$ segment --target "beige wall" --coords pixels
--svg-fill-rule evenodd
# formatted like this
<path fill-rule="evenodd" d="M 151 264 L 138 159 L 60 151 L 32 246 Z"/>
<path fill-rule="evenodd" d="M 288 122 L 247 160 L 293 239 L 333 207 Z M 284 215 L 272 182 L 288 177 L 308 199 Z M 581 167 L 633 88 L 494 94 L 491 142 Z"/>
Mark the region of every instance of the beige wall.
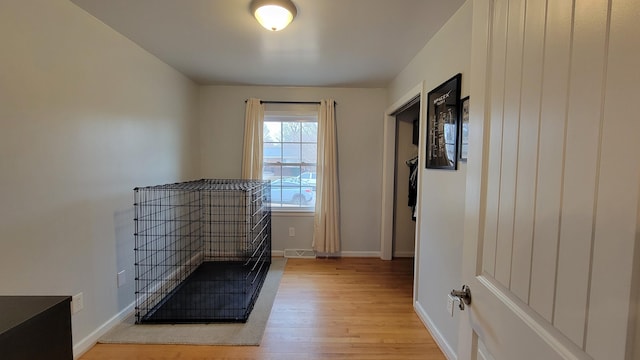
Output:
<path fill-rule="evenodd" d="M 196 176 L 195 102 L 197 98 L 197 87 L 183 76 L 68 1 L 62 0 L 8 0 L 0 2 L 0 158 L 0 294 L 84 294 L 84 310 L 72 316 L 75 350 L 87 345 L 82 340 L 134 301 L 133 236 L 133 188 L 137 186 L 178 181 Z M 116 273 L 121 270 L 126 270 L 127 285 L 116 288 Z"/>
<path fill-rule="evenodd" d="M 461 286 L 462 251 L 466 172 L 466 163 L 460 163 L 457 171 L 425 169 L 422 162 L 420 178 L 422 185 L 421 201 L 419 251 L 417 258 L 418 264 L 416 298 L 418 313 L 429 326 L 442 348 L 450 356 L 455 356 L 458 339 L 458 319 L 447 314 L 446 307 L 447 294 L 456 286 Z M 388 103 L 392 105 L 421 81 L 425 83 L 425 97 L 429 91 L 458 73 L 462 73 L 462 97 L 468 95 L 471 42 L 472 1 L 467 1 L 390 84 Z M 422 133 L 424 133 L 424 125 L 425 114 L 423 114 Z M 420 149 L 423 159 L 425 149 Z"/>
<path fill-rule="evenodd" d="M 201 88 L 199 101 L 200 135 L 200 153 L 202 176 L 210 178 L 236 178 L 240 176 L 244 122 L 245 100 L 251 97 L 267 100 L 288 101 L 318 101 L 324 98 L 333 98 L 337 101 L 336 112 L 339 160 L 339 176 L 341 199 L 341 231 L 343 255 L 362 255 L 379 256 L 380 246 L 380 222 L 381 202 L 380 198 L 382 153 L 382 122 L 387 94 L 385 89 L 268 87 L 264 86 L 208 86 Z M 280 216 L 273 219 L 273 250 L 282 250 L 286 248 L 310 249 L 312 240 L 313 218 L 308 216 Z M 296 237 L 288 237 L 288 227 L 296 228 Z"/>

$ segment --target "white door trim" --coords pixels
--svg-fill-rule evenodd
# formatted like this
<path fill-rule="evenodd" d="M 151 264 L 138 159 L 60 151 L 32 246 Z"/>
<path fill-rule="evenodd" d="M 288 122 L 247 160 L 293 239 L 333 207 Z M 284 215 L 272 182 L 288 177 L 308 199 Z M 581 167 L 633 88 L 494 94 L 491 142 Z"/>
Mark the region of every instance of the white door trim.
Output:
<path fill-rule="evenodd" d="M 396 118 L 392 114 L 415 97 L 424 93 L 424 82 L 421 82 L 406 93 L 385 111 L 383 129 L 383 153 L 382 176 L 382 202 L 381 225 L 381 260 L 392 260 L 393 236 L 394 191 L 395 152 L 396 134 Z M 419 238 L 419 221 L 417 221 L 416 235 L 416 239 Z M 421 105 L 419 121 L 422 125 L 422 103 Z M 418 188 L 418 199 L 420 193 Z"/>

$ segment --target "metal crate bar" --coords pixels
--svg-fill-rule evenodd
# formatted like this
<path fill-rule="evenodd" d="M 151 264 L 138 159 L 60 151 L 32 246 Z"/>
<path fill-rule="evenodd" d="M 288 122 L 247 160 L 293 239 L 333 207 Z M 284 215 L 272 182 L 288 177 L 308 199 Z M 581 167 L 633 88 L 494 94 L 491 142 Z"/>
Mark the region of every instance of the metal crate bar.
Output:
<path fill-rule="evenodd" d="M 271 233 L 270 182 L 258 180 L 204 179 L 195 181 L 134 188 L 135 231 L 136 308 L 135 313 L 137 323 L 190 323 L 213 322 L 246 322 L 254 305 L 271 263 Z"/>

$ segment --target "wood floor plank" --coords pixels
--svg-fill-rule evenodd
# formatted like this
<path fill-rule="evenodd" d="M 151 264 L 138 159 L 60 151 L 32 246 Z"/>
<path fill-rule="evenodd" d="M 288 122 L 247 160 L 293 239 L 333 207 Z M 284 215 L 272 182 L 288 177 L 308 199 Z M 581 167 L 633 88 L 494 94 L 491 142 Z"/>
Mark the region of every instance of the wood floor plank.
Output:
<path fill-rule="evenodd" d="M 216 359 L 239 360 L 315 360 L 328 359 L 363 360 L 413 360 L 444 360 L 444 356 L 415 313 L 412 305 L 413 259 L 398 259 L 390 261 L 368 258 L 327 259 L 289 259 L 287 263 L 262 342 L 260 346 L 210 346 L 98 344 L 82 356 L 80 360 L 147 360 L 182 359 L 207 360 Z"/>

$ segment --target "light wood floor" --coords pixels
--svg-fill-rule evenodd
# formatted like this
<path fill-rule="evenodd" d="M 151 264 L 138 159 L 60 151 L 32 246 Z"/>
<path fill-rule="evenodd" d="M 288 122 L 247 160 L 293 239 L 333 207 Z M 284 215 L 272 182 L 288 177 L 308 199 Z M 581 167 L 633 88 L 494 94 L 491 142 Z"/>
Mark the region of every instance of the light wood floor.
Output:
<path fill-rule="evenodd" d="M 97 344 L 83 356 L 81 360 L 114 359 L 122 360 L 175 359 L 226 359 L 230 360 L 249 359 L 299 360 L 332 359 L 386 360 L 401 359 L 441 360 L 445 358 L 413 310 L 412 303 L 413 259 L 399 259 L 391 261 L 383 261 L 378 259 L 344 258 L 340 259 L 319 259 L 315 260 L 289 259 L 273 307 L 262 342 L 260 346 L 214 346 Z"/>

